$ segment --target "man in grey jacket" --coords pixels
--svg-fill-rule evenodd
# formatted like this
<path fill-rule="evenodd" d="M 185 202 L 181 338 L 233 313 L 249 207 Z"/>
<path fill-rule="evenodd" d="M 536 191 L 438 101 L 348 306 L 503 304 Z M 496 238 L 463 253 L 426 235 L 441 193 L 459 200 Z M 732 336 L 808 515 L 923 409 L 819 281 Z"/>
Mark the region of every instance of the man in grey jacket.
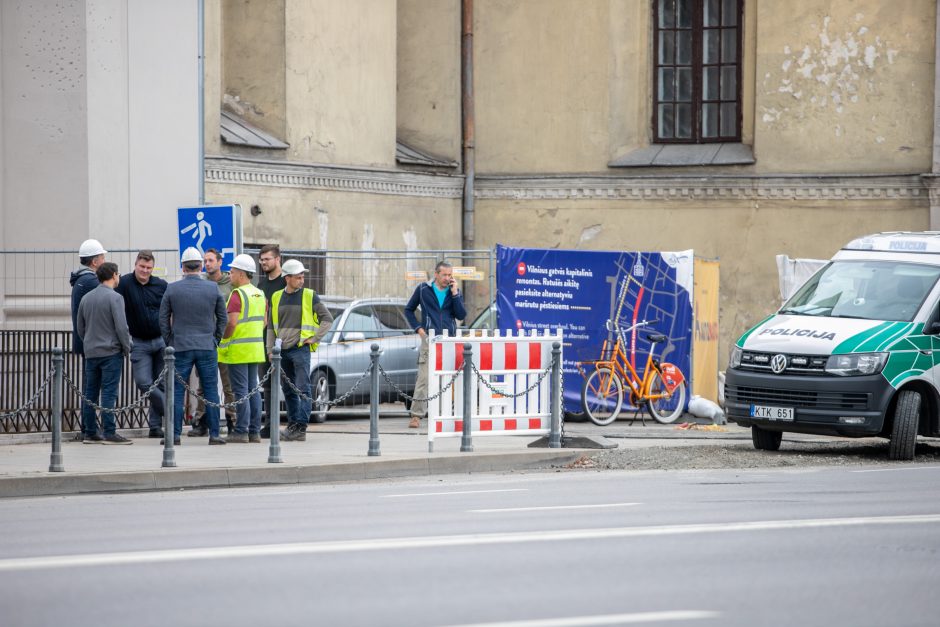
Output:
<path fill-rule="evenodd" d="M 83 443 L 132 444 L 130 440 L 116 432 L 116 422 L 113 412 L 107 411 L 115 406 L 125 355 L 130 355 L 132 343 L 126 319 L 123 298 L 114 291 L 120 280 L 117 263 L 104 262 L 96 270 L 98 286 L 82 298 L 77 311 L 76 324 L 78 334 L 83 344 L 85 361 L 84 372 L 84 396 L 106 409 L 102 412 L 103 436 L 98 433 L 95 409 L 85 402 L 82 407 Z"/>
<path fill-rule="evenodd" d="M 204 280 L 201 276 L 203 261 L 202 255 L 194 246 L 186 249 L 181 257 L 184 278 L 168 286 L 161 302 L 160 315 L 160 329 L 166 345 L 174 347 L 177 375 L 187 382 L 194 367 L 202 383 L 206 399 L 212 403 L 219 403 L 217 348 L 226 326 L 227 318 L 224 302 L 215 283 Z M 178 382 L 174 389 L 174 444 L 179 445 L 182 431 L 184 388 Z M 219 437 L 219 409 L 207 403 L 206 414 L 208 421 L 210 445 L 225 445 L 225 440 Z"/>

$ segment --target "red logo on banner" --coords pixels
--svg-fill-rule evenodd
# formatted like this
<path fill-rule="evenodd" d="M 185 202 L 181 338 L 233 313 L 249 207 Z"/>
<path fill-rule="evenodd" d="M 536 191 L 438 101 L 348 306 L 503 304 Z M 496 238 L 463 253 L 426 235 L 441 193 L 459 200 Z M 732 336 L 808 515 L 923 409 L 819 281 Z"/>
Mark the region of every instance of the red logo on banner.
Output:
<path fill-rule="evenodd" d="M 526 272 L 526 265 L 524 262 L 520 262 L 517 266 L 517 272 L 520 276 L 524 276 Z"/>
<path fill-rule="evenodd" d="M 517 319 L 516 324 L 517 329 L 521 329 L 523 328 L 523 324 L 522 320 L 518 320 Z"/>

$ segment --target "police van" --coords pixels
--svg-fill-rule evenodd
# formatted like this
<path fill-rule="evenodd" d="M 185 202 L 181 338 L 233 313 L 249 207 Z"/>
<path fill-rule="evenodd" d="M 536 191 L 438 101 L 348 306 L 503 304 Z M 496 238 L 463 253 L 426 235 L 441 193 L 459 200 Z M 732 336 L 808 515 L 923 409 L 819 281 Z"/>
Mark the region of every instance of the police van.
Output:
<path fill-rule="evenodd" d="M 855 239 L 842 248 L 777 311 L 741 336 L 732 349 L 726 374 L 725 397 L 727 418 L 751 428 L 754 448 L 778 451 L 784 431 L 854 437 L 889 437 L 888 457 L 901 460 L 913 459 L 917 435 L 940 437 L 940 295 L 940 232 L 885 232 Z"/>

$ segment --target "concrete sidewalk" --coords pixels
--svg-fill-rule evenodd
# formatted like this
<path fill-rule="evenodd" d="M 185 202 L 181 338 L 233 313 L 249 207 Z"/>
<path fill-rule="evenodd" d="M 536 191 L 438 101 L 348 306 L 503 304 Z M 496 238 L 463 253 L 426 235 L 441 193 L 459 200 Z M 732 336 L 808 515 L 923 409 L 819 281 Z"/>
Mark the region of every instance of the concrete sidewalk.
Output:
<path fill-rule="evenodd" d="M 529 448 L 536 436 L 498 436 L 474 437 L 474 452 L 461 453 L 459 437 L 435 440 L 434 453 L 428 453 L 426 421 L 420 430 L 409 429 L 405 417 L 389 417 L 380 419 L 380 456 L 369 456 L 369 419 L 353 415 L 309 426 L 306 442 L 281 442 L 281 464 L 268 463 L 269 441 L 264 439 L 261 444 L 232 444 L 209 448 L 206 438 L 183 437 L 181 446 L 175 449 L 177 468 L 162 468 L 163 447 L 158 440 L 144 437 L 146 430 L 122 432 L 135 438 L 132 446 L 88 445 L 70 440 L 75 434 L 65 434 L 62 449 L 65 472 L 49 472 L 51 444 L 47 442 L 15 443 L 21 436 L 0 436 L 0 498 L 48 495 L 329 482 L 460 473 L 533 469 L 568 465 L 590 451 L 577 448 Z M 629 425 L 627 420 L 603 428 L 589 423 L 570 423 L 565 426 L 566 436 L 606 436 L 623 448 L 657 446 L 665 443 L 690 445 L 719 443 L 722 439 L 750 437 L 748 431 L 729 424 L 727 432 L 679 431 L 672 425 Z"/>

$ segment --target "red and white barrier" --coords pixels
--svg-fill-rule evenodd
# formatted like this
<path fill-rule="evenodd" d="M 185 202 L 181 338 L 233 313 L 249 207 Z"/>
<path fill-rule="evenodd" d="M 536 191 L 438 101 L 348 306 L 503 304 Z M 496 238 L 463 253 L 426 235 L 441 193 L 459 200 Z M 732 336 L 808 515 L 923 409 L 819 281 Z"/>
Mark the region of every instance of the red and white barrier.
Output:
<path fill-rule="evenodd" d="M 451 387 L 443 394 L 428 404 L 428 428 L 429 450 L 433 450 L 435 438 L 460 437 L 463 431 L 464 391 L 463 373 L 465 343 L 471 343 L 473 366 L 501 394 L 484 385 L 475 374 L 471 374 L 471 435 L 548 435 L 551 427 L 551 373 L 545 374 L 552 366 L 552 343 L 563 344 L 562 332 L 538 334 L 534 329 L 527 335 L 523 330 L 516 333 L 484 330 L 471 332 L 459 331 L 457 336 L 430 334 L 428 364 L 429 374 L 428 397 L 434 397 L 457 375 Z M 514 397 L 534 384 L 543 375 L 541 382 L 522 396 Z"/>

